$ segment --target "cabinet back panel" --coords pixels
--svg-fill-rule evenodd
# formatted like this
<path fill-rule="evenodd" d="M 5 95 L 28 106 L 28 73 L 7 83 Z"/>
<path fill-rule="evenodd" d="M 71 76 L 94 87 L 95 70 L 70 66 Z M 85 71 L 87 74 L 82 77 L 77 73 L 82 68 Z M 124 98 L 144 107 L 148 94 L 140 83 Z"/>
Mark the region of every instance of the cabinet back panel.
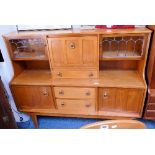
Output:
<path fill-rule="evenodd" d="M 126 60 L 121 61 L 115 60 L 117 61 L 112 60 L 114 61 L 100 61 L 100 65 L 99 63 L 100 67 L 100 71 L 101 70 L 111 69 L 116 70 L 114 69 L 119 70 L 136 70 L 137 69 L 138 61 L 134 61 Z"/>
<path fill-rule="evenodd" d="M 26 69 L 50 69 L 49 62 L 47 61 L 26 61 L 25 64 L 26 65 Z"/>

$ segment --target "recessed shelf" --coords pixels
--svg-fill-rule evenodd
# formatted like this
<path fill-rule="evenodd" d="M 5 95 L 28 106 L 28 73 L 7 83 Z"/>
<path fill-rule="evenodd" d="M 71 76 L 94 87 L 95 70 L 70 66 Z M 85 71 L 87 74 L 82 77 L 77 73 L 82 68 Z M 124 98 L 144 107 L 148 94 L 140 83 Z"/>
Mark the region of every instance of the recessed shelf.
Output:
<path fill-rule="evenodd" d="M 52 81 L 52 77 L 51 76 L 50 70 L 24 70 L 24 71 L 12 80 L 11 83 L 13 85 L 51 85 Z"/>
<path fill-rule="evenodd" d="M 118 53 L 114 51 L 104 51 L 104 53 L 103 53 L 101 58 L 100 56 L 100 60 L 141 60 L 142 58 L 139 54 L 138 52 L 132 52 L 134 51 L 130 52 L 124 51 L 119 51 L 119 53 Z"/>
<path fill-rule="evenodd" d="M 146 86 L 145 82 L 144 81 L 140 76 L 138 72 L 139 71 L 133 70 L 106 70 L 104 71 L 100 71 L 99 76 L 99 81 L 100 85 L 104 86 L 105 87 L 116 87 L 133 88 L 145 88 Z"/>

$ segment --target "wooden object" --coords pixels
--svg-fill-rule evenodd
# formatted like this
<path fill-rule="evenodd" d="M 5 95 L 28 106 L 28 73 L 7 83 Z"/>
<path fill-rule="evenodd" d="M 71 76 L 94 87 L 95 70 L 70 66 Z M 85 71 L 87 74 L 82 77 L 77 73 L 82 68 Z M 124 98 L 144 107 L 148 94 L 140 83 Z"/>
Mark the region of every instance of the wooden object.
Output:
<path fill-rule="evenodd" d="M 147 77 L 148 87 L 148 91 L 146 101 L 147 102 L 146 105 L 144 114 L 144 118 L 148 119 L 155 120 L 155 32 L 154 34 L 155 30 L 155 26 L 153 25 L 148 26 L 148 28 L 152 30 L 153 30 L 152 37 L 151 36 L 150 52 L 148 60 L 147 71 Z"/>
<path fill-rule="evenodd" d="M 146 129 L 146 128 L 145 124 L 139 121 L 135 120 L 109 120 L 105 121 L 102 121 L 86 125 L 81 127 L 81 129 Z"/>
<path fill-rule="evenodd" d="M 102 30 L 97 29 L 93 30 L 82 30 L 77 32 L 72 30 L 58 31 L 22 32 L 9 34 L 4 36 L 4 39 L 9 53 L 14 70 L 14 76 L 10 83 L 11 90 L 19 110 L 31 114 L 34 121 L 37 127 L 37 121 L 36 116 L 41 115 L 72 117 L 107 118 L 119 119 L 117 118 L 130 118 L 141 117 L 146 93 L 145 68 L 151 31 L 146 28 L 136 28 L 132 29 Z M 17 52 L 18 46 L 12 45 L 12 40 L 16 42 L 24 42 L 27 46 L 25 50 L 21 49 Z M 39 45 L 37 47 L 38 40 L 41 40 Z"/>

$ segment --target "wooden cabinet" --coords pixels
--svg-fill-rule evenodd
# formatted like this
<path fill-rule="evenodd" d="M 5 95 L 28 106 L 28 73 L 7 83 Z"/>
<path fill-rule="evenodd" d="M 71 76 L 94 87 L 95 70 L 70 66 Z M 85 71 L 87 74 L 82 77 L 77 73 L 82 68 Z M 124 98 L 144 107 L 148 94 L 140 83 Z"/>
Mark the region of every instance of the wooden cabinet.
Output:
<path fill-rule="evenodd" d="M 10 83 L 13 96 L 19 110 L 26 112 L 31 115 L 36 125 L 37 123 L 36 115 L 62 116 L 83 117 L 104 118 L 110 118 L 114 119 L 119 117 L 141 117 L 145 98 L 146 87 L 145 74 L 145 67 L 147 56 L 151 31 L 146 28 L 136 28 L 134 29 L 100 30 L 82 30 L 78 32 L 70 30 L 59 31 L 25 32 L 12 33 L 5 36 L 4 37 L 14 69 L 14 76 Z M 154 108 L 154 104 L 150 103 L 148 109 Z"/>
<path fill-rule="evenodd" d="M 53 100 L 52 91 L 52 90 L 50 86 L 16 86 L 16 85 L 11 87 L 15 101 L 17 105 L 20 110 L 31 109 L 51 109 L 55 108 Z"/>
<path fill-rule="evenodd" d="M 127 112 L 131 112 L 140 113 L 141 111 L 142 106 L 143 102 L 144 90 L 142 89 L 117 88 L 99 88 L 99 110 L 104 111 L 116 111 Z"/>
<path fill-rule="evenodd" d="M 86 36 L 82 37 L 66 37 L 60 38 L 62 37 L 56 38 L 48 38 L 49 52 L 50 57 L 52 64 L 53 67 L 69 67 L 74 66 L 93 67 L 97 67 L 98 61 L 98 46 L 97 37 L 95 36 Z"/>

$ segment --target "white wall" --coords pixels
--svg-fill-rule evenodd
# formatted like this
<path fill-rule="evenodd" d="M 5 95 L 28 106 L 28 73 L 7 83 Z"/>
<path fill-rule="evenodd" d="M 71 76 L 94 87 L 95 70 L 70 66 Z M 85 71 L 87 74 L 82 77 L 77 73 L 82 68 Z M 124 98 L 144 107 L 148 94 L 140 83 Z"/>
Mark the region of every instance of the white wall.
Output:
<path fill-rule="evenodd" d="M 4 84 L 5 89 L 6 89 L 9 96 L 9 102 L 11 106 L 13 109 L 13 111 L 16 121 L 19 122 L 20 116 L 23 117 L 23 121 L 27 121 L 29 118 L 30 117 L 24 114 L 18 113 L 17 109 L 14 102 L 11 92 L 10 93 L 9 83 L 12 78 L 14 73 L 13 74 L 13 70 L 10 59 L 9 58 L 5 44 L 2 37 L 3 34 L 6 34 L 13 31 L 16 31 L 16 26 L 14 25 L 0 25 L 0 47 L 4 60 L 4 62 L 0 62 L 0 75 Z"/>

